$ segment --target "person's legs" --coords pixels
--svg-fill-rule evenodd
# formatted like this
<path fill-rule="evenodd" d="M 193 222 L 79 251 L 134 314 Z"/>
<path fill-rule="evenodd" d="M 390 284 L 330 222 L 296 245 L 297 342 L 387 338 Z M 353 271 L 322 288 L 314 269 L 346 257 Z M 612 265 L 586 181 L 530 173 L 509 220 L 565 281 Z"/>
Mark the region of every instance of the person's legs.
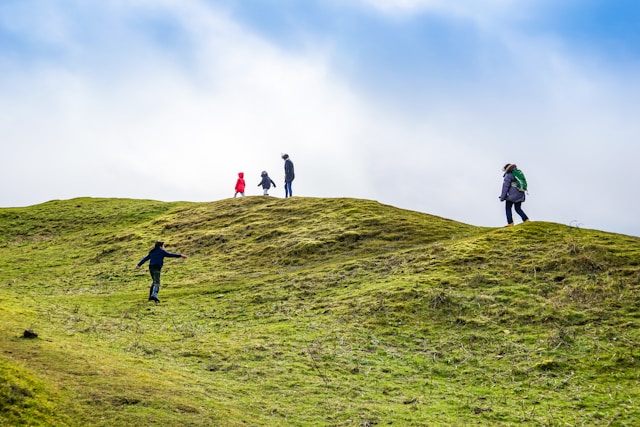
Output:
<path fill-rule="evenodd" d="M 514 204 L 514 207 L 517 214 L 522 218 L 523 222 L 529 221 L 527 216 L 521 208 L 521 202 L 518 202 Z"/>
<path fill-rule="evenodd" d="M 161 270 L 161 268 L 156 266 L 150 266 L 149 269 L 152 280 L 154 284 L 160 284 Z"/>
<path fill-rule="evenodd" d="M 292 183 L 290 182 L 285 182 L 285 198 L 293 196 L 292 195 Z"/>
<path fill-rule="evenodd" d="M 156 282 L 155 271 L 150 266 L 149 268 L 149 272 L 152 279 L 152 284 L 150 285 L 149 294 L 149 300 L 153 299 L 152 298 L 154 287 L 154 286 Z"/>
<path fill-rule="evenodd" d="M 159 291 L 160 284 L 161 268 L 156 266 L 150 266 L 149 269 L 151 277 L 153 282 L 150 289 L 150 294 L 149 299 L 158 301 L 157 295 Z"/>
<path fill-rule="evenodd" d="M 507 200 L 506 202 L 505 200 L 505 210 L 507 222 L 508 225 L 513 224 L 513 220 L 512 213 L 513 202 Z"/>

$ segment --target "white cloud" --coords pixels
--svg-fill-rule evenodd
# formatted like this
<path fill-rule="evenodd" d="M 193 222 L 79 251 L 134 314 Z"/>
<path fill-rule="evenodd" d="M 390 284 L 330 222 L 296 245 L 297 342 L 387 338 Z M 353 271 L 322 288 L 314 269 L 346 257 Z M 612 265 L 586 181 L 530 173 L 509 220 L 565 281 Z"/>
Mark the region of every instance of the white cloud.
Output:
<path fill-rule="evenodd" d="M 355 1 L 388 15 L 397 17 L 408 16 L 424 13 L 430 13 L 453 18 L 466 19 L 479 24 L 488 24 L 507 15 L 516 14 L 521 17 L 522 10 L 527 7 L 529 0 L 458 0 L 454 1 L 446 0 L 355 0 Z"/>
<path fill-rule="evenodd" d="M 0 84 L 0 138 L 3 142 L 1 180 L 17 184 L 2 187 L 0 198 L 5 206 L 31 204 L 55 198 L 94 196 L 204 201 L 232 197 L 237 171 L 245 172 L 249 194 L 262 194 L 257 186 L 260 171 L 267 170 L 279 187 L 271 194 L 281 196 L 282 152 L 289 152 L 296 166 L 295 195 L 368 198 L 477 225 L 500 226 L 504 221 L 503 207 L 497 200 L 502 178 L 500 169 L 505 162 L 517 162 L 528 175 L 532 191 L 524 209 L 535 219 L 640 234 L 634 213 L 639 208 L 626 183 L 634 181 L 632 161 L 637 157 L 638 78 L 572 53 L 556 39 L 522 34 L 509 27 L 483 27 L 500 56 L 500 67 L 488 61 L 469 74 L 470 82 L 461 86 L 425 84 L 431 91 L 425 100 L 384 102 L 379 95 L 351 85 L 333 66 L 334 55 L 346 55 L 338 38 L 329 46 L 313 46 L 293 52 L 270 42 L 223 12 L 198 1 L 147 2 L 113 3 L 103 11 L 108 22 L 120 22 L 116 38 L 97 29 L 87 41 L 73 37 L 64 25 L 52 32 L 60 57 L 36 60 L 17 73 L 5 73 Z M 126 22 L 147 8 L 171 18 L 180 32 L 180 48 L 168 48 Z M 369 2 L 378 8 L 399 7 L 408 12 L 431 7 L 445 11 L 446 2 Z M 511 2 L 482 2 L 488 6 L 509 9 Z M 466 10 L 469 17 L 482 8 Z"/>
<path fill-rule="evenodd" d="M 197 2 L 172 5 L 184 28 L 193 31 L 195 70 L 190 70 L 167 59 L 163 51 L 151 45 L 141 46 L 141 41 L 134 33 L 135 52 L 123 52 L 126 68 L 115 67 L 107 80 L 101 70 L 41 68 L 28 75 L 8 76 L 4 83 L 20 87 L 1 105 L 6 117 L 3 139 L 15 140 L 14 162 L 3 173 L 21 177 L 24 191 L 9 198 L 20 204 L 43 201 L 53 196 L 62 198 L 93 194 L 97 188 L 120 188 L 115 192 L 124 196 L 169 199 L 211 200 L 230 196 L 237 171 L 244 170 L 248 180 L 258 179 L 261 170 L 268 169 L 275 181 L 282 170 L 281 152 L 290 151 L 292 158 L 309 165 L 298 174 L 324 183 L 316 193 L 331 194 L 327 188 L 341 188 L 343 177 L 335 175 L 323 165 L 337 166 L 357 176 L 360 167 L 350 153 L 351 139 L 359 127 L 357 102 L 347 88 L 334 83 L 321 52 L 300 56 L 293 56 L 249 33 L 215 11 L 200 7 Z M 24 168 L 42 171 L 49 176 L 46 184 L 32 182 Z M 360 188 L 367 185 L 364 180 L 356 180 L 350 185 Z M 136 60 L 138 50 L 145 53 Z"/>

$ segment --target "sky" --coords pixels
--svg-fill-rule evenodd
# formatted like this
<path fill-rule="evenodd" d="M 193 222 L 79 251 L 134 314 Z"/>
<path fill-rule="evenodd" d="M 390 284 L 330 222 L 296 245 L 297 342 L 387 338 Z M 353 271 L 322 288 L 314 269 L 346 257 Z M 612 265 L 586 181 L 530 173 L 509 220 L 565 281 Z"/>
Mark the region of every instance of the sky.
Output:
<path fill-rule="evenodd" d="M 248 195 L 261 195 L 260 174 L 265 169 L 278 185 L 271 197 L 284 197 L 282 153 L 288 153 L 295 166 L 294 196 L 361 198 L 479 226 L 499 227 L 505 224 L 504 204 L 499 202 L 503 165 L 514 162 L 526 174 L 530 189 L 522 209 L 534 220 L 640 236 L 640 203 L 637 172 L 640 167 L 640 2 L 634 0 L 259 0 L 0 0 L 0 207 L 29 206 L 57 199 L 100 197 L 205 202 L 233 197 L 238 171 L 245 174 Z"/>

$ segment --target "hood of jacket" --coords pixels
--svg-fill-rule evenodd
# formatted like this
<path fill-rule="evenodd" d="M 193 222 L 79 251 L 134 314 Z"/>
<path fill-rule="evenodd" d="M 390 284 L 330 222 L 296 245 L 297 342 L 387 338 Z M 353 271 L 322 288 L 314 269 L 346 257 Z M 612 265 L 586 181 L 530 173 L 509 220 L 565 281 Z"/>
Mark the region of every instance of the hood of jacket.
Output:
<path fill-rule="evenodd" d="M 517 169 L 517 165 L 508 163 L 508 164 L 505 165 L 503 169 L 504 173 L 504 175 L 503 176 L 511 172 L 515 169 Z"/>

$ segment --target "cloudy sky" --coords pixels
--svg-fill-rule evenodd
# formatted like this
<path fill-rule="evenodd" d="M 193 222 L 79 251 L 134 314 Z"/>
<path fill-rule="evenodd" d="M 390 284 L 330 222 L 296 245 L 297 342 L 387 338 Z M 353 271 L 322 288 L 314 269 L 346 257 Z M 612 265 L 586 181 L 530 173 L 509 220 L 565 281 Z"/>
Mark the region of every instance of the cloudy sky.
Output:
<path fill-rule="evenodd" d="M 505 223 L 503 205 L 498 200 L 504 163 L 515 162 L 527 174 L 530 190 L 524 209 L 532 219 L 640 236 L 640 205 L 637 174 L 640 164 L 640 2 L 633 0 L 0 0 L 0 207 L 28 206 L 50 200 L 89 196 L 164 200 L 212 201 L 232 197 L 238 171 L 245 172 L 249 195 L 259 195 L 260 172 L 266 169 L 279 186 L 271 195 L 284 197 L 282 153 L 289 153 L 297 169 L 293 195 L 317 197 L 357 197 L 440 216 L 475 225 L 500 226 Z"/>

